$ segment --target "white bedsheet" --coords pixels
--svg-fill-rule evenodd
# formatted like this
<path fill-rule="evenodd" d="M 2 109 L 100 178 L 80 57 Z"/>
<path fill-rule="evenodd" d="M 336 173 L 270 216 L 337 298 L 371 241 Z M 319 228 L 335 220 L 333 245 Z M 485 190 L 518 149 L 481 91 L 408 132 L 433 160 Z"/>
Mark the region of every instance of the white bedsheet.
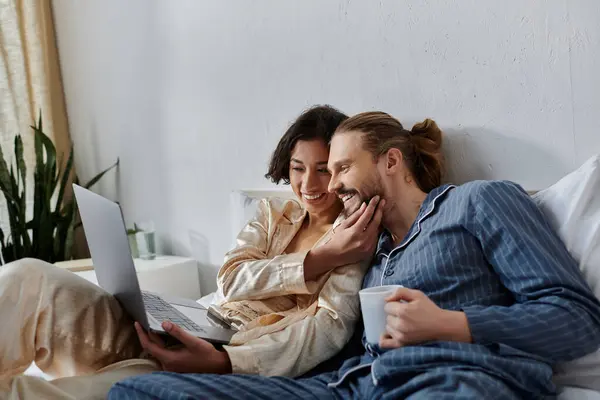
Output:
<path fill-rule="evenodd" d="M 559 389 L 558 400 L 600 400 L 600 392 L 588 389 L 577 388 L 573 387 L 564 387 Z"/>
<path fill-rule="evenodd" d="M 214 292 L 204 296 L 196 301 L 197 303 L 206 308 L 208 308 L 212 301 L 215 294 Z"/>

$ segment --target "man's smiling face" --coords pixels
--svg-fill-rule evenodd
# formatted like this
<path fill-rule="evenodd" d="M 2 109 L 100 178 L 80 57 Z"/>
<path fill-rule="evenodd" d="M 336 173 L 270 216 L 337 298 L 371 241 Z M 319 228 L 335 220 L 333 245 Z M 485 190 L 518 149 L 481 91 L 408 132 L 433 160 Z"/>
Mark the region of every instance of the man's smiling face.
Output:
<path fill-rule="evenodd" d="M 336 193 L 343 203 L 345 216 L 347 217 L 359 209 L 363 202 L 368 202 L 374 195 L 383 195 L 383 189 L 377 165 L 371 153 L 363 148 L 361 132 L 343 132 L 334 135 L 331 142 L 328 165 L 328 169 L 331 173 L 331 180 L 329 186 L 329 190 Z"/>

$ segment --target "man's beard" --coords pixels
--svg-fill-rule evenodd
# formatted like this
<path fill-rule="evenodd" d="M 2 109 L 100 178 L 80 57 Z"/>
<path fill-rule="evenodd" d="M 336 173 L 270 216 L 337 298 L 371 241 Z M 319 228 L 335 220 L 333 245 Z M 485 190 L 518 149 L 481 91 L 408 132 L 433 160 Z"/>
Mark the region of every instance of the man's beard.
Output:
<path fill-rule="evenodd" d="M 371 178 L 366 180 L 361 186 L 361 188 L 348 188 L 344 186 L 337 190 L 338 197 L 339 196 L 350 194 L 354 196 L 344 203 L 344 208 L 342 212 L 345 218 L 349 217 L 359 209 L 363 203 L 367 203 L 367 205 L 372 198 L 378 195 L 381 197 L 383 193 L 383 189 L 380 178 L 376 173 Z"/>

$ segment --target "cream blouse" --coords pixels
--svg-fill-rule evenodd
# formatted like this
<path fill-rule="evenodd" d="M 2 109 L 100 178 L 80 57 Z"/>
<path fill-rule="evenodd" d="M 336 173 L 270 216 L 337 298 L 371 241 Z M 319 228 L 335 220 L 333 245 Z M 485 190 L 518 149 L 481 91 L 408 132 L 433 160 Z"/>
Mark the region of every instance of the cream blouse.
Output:
<path fill-rule="evenodd" d="M 353 264 L 337 268 L 323 275 L 316 281 L 304 282 L 303 263 L 308 251 L 290 254 L 283 253 L 300 228 L 307 213 L 296 201 L 273 198 L 260 201 L 256 215 L 238 235 L 236 248 L 227 253 L 217 278 L 218 289 L 213 302 L 226 319 L 243 324 L 243 328 L 233 336 L 230 345 L 224 347 L 230 358 L 234 373 L 258 374 L 266 376 L 299 376 L 336 354 L 345 345 L 352 335 L 355 323 L 360 316 L 358 293 L 369 262 Z M 328 242 L 343 217 L 338 217 L 333 228 L 317 241 L 315 247 Z"/>

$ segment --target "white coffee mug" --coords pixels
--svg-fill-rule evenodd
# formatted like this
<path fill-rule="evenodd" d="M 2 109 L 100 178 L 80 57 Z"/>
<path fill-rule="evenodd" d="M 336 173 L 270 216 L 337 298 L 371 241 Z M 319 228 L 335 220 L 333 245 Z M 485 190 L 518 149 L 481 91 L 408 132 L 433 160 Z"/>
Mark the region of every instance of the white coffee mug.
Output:
<path fill-rule="evenodd" d="M 385 285 L 364 289 L 359 291 L 359 295 L 366 337 L 367 342 L 374 344 L 379 343 L 380 337 L 386 330 L 386 319 L 387 315 L 384 309 L 386 303 L 385 299 L 394 293 L 398 289 L 404 287 L 401 285 Z"/>

